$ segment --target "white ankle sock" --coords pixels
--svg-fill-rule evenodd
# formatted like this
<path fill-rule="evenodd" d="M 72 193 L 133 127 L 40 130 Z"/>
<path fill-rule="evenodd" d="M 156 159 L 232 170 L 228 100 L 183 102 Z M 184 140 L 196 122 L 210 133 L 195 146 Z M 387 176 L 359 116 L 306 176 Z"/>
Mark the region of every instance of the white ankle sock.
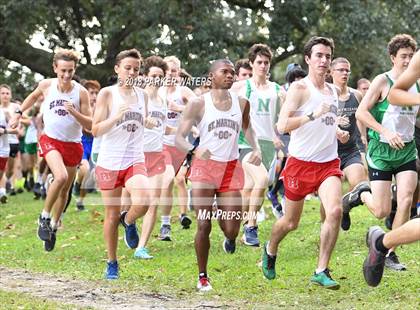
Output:
<path fill-rule="evenodd" d="M 162 221 L 161 225 L 170 225 L 170 216 L 161 216 L 161 223 Z"/>
<path fill-rule="evenodd" d="M 44 209 L 41 214 L 41 218 L 45 218 L 46 219 L 51 218 L 51 217 L 50 213 L 45 211 Z"/>

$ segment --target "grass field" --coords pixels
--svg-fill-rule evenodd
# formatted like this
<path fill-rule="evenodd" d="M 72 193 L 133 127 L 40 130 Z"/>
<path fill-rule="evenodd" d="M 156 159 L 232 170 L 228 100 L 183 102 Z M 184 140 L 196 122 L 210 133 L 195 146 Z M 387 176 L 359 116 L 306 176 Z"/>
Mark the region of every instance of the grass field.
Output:
<path fill-rule="evenodd" d="M 239 243 L 235 255 L 226 255 L 221 248 L 223 237 L 217 223 L 213 222 L 209 267 L 208 271 L 214 290 L 203 298 L 220 301 L 246 308 L 270 308 L 274 307 L 322 309 L 418 309 L 420 302 L 420 243 L 402 247 L 397 251 L 402 262 L 407 265 L 408 271 L 400 272 L 385 270 L 383 281 L 378 288 L 370 288 L 365 284 L 362 273 L 362 264 L 367 252 L 365 234 L 369 226 L 384 224 L 373 218 L 364 206 L 352 211 L 352 229 L 347 232 L 341 232 L 330 266 L 333 276 L 342 285 L 339 291 L 330 291 L 311 285 L 309 279 L 316 266 L 320 229 L 318 200 L 314 200 L 306 203 L 299 229 L 288 236 L 283 242 L 278 256 L 277 271 L 278 277 L 273 281 L 265 280 L 258 265 L 261 257 L 261 248 L 249 248 Z M 100 286 L 102 282 L 106 256 L 102 235 L 103 206 L 88 206 L 88 212 L 75 212 L 74 201 L 66 216 L 63 230 L 59 231 L 55 250 L 50 253 L 44 252 L 42 243 L 36 237 L 37 219 L 42 202 L 33 200 L 30 194 L 25 193 L 9 199 L 9 203 L 0 207 L 0 265 L 93 281 Z M 118 289 L 160 293 L 174 296 L 185 301 L 186 308 L 190 299 L 199 296 L 195 291 L 197 271 L 193 240 L 196 227 L 194 221 L 191 230 L 182 230 L 177 221 L 172 226 L 173 242 L 163 242 L 156 239 L 158 227 L 154 230 L 149 247 L 151 254 L 156 257 L 148 262 L 133 259 L 133 251 L 126 248 L 122 239 L 119 245 L 120 279 L 113 284 Z M 268 219 L 260 224 L 260 241 L 267 241 L 274 218 L 267 205 Z M 10 293 L 0 292 L 0 299 L 12 304 L 17 297 Z"/>

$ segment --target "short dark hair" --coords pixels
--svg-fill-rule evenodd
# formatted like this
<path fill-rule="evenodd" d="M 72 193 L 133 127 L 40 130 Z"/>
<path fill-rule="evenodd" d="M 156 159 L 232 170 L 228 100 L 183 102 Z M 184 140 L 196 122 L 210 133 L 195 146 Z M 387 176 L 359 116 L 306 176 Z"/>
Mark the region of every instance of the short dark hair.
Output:
<path fill-rule="evenodd" d="M 159 56 L 154 56 L 156 55 L 152 56 L 151 56 L 145 59 L 144 64 L 144 73 L 146 76 L 149 72 L 151 67 L 157 67 L 163 70 L 164 75 L 168 69 L 168 66 L 166 62 Z"/>
<path fill-rule="evenodd" d="M 121 61 L 122 59 L 127 58 L 134 58 L 140 60 L 140 63 L 142 60 L 141 55 L 139 51 L 138 50 L 133 48 L 133 49 L 128 50 L 124 50 L 118 53 L 115 60 L 116 65 L 118 65 Z"/>
<path fill-rule="evenodd" d="M 240 59 L 236 61 L 235 66 L 235 73 L 238 74 L 239 74 L 240 67 L 241 68 L 243 68 L 247 70 L 252 70 L 252 68 L 250 64 L 248 59 Z"/>
<path fill-rule="evenodd" d="M 287 73 L 285 78 L 287 83 L 291 84 L 292 83 L 299 78 L 303 78 L 307 76 L 307 75 L 306 71 L 301 68 L 300 66 L 296 66 L 295 68 L 291 70 Z"/>
<path fill-rule="evenodd" d="M 251 63 L 253 63 L 258 55 L 260 55 L 268 57 L 271 62 L 271 60 L 273 55 L 271 50 L 269 46 L 265 44 L 257 43 L 259 44 L 254 44 L 249 50 L 248 54 L 248 58 Z"/>
<path fill-rule="evenodd" d="M 404 48 L 409 48 L 413 49 L 413 53 L 414 51 L 415 53 L 417 45 L 416 42 L 413 38 L 413 37 L 407 34 L 398 34 L 391 39 L 388 44 L 388 51 L 389 55 L 396 56 L 399 49 Z"/>
<path fill-rule="evenodd" d="M 229 59 L 225 58 L 224 59 L 220 59 L 214 60 L 211 64 L 209 70 L 209 74 L 210 72 L 214 72 L 222 65 L 229 65 L 234 66 L 232 62 Z"/>
<path fill-rule="evenodd" d="M 321 44 L 327 46 L 331 48 L 331 54 L 333 54 L 334 50 L 334 42 L 332 38 L 323 37 L 313 36 L 315 37 L 311 37 L 308 42 L 304 45 L 304 56 L 306 56 L 311 57 L 312 49 L 313 46 L 316 45 Z"/>

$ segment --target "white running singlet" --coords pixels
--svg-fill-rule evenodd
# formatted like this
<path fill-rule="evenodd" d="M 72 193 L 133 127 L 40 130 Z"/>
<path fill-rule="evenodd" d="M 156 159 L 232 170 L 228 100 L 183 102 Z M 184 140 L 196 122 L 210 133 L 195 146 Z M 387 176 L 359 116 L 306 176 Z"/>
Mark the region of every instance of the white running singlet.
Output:
<path fill-rule="evenodd" d="M 267 89 L 263 90 L 256 87 L 252 77 L 246 81 L 247 85 L 247 97 L 250 103 L 250 117 L 253 128 L 255 131 L 257 139 L 272 141 L 275 136 L 274 127 L 273 125 L 276 120 L 278 111 L 276 107 L 279 99 L 278 98 L 276 83 L 267 80 L 268 85 Z"/>
<path fill-rule="evenodd" d="M 229 90 L 232 103 L 230 110 L 226 111 L 218 110 L 214 105 L 211 96 L 211 92 L 208 92 L 203 95 L 205 102 L 205 111 L 202 119 L 197 126 L 200 133 L 200 147 L 206 147 L 211 153 L 210 159 L 221 162 L 226 162 L 238 159 L 239 155 L 238 140 L 240 131 L 242 127 L 242 113 L 237 95 Z"/>
<path fill-rule="evenodd" d="M 45 99 L 42 104 L 43 119 L 44 125 L 44 132 L 48 137 L 65 142 L 81 142 L 82 132 L 82 125 L 65 109 L 64 104 L 67 101 L 73 103 L 76 110 L 80 112 L 80 91 L 81 85 L 74 81 L 71 82 L 73 86 L 72 90 L 68 93 L 63 93 L 58 90 L 58 81 L 55 77 L 52 81 Z"/>
<path fill-rule="evenodd" d="M 110 130 L 101 136 L 100 149 L 96 165 L 109 170 L 123 170 L 128 168 L 136 163 L 144 163 L 143 142 L 144 144 L 144 126 L 145 110 L 144 91 L 138 88 L 133 88 L 137 99 L 136 104 L 131 105 L 129 110 L 124 115 Z M 107 118 L 111 118 L 118 113 L 120 106 L 125 103 L 119 92 L 118 85 L 110 86 L 112 98 L 111 110 Z"/>
<path fill-rule="evenodd" d="M 163 140 L 166 126 L 167 110 L 166 104 L 164 103 L 160 106 L 149 98 L 148 105 L 148 115 L 153 118 L 157 119 L 157 125 L 151 129 L 145 128 L 144 131 L 144 152 L 161 152 L 163 148 Z"/>
<path fill-rule="evenodd" d="M 303 161 L 309 161 L 321 163 L 333 160 L 338 157 L 338 145 L 336 135 L 336 122 L 338 106 L 338 97 L 335 87 L 331 84 L 326 83 L 333 95 L 324 95 L 315 87 L 308 77 L 302 79 L 310 91 L 310 99 L 295 112 L 294 116 L 298 116 L 307 115 L 315 111 L 324 101 L 331 105 L 330 111 L 315 120 L 311 121 L 292 131 L 290 135 L 289 152 L 291 156 Z"/>
<path fill-rule="evenodd" d="M 8 140 L 8 136 L 7 134 L 4 134 L 0 135 L 0 157 L 7 158 L 5 157 L 9 157 L 10 148 Z M 0 127 L 4 128 L 4 130 L 7 126 L 7 123 L 5 114 L 3 108 L 0 108 Z"/>
<path fill-rule="evenodd" d="M 175 102 L 176 104 L 181 105 L 185 105 L 185 104 L 182 98 L 181 88 L 180 86 L 176 86 L 174 93 L 168 94 L 168 88 L 163 87 L 159 89 L 159 94 L 162 99 L 167 103 L 171 100 Z M 167 125 L 173 127 L 177 127 L 182 114 L 181 112 L 178 112 L 167 109 Z M 163 140 L 163 144 L 171 146 L 175 146 L 175 135 L 164 135 Z"/>

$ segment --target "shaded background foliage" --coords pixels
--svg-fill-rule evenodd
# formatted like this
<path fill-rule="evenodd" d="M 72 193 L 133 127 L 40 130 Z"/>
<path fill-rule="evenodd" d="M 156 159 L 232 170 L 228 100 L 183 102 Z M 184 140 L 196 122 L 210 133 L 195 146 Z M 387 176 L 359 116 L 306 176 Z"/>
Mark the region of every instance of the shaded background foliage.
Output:
<path fill-rule="evenodd" d="M 304 42 L 313 35 L 331 36 L 335 40 L 336 48 L 335 56 L 346 56 L 352 63 L 352 85 L 360 76 L 369 78 L 389 68 L 390 64 L 386 51 L 386 44 L 392 36 L 398 33 L 409 33 L 419 40 L 420 0 L 389 1 L 385 0 L 350 0 L 346 1 L 300 0 L 227 0 L 223 1 L 211 0 L 141 0 L 110 1 L 100 0 L 41 0 L 37 1 L 25 0 L 10 1 L 0 0 L 0 82 L 11 83 L 17 96 L 24 97 L 35 82 L 34 73 L 47 77 L 52 75 L 52 51 L 59 47 L 76 48 L 83 57 L 77 73 L 83 78 L 97 79 L 104 83 L 113 71 L 113 59 L 120 50 L 135 47 L 146 57 L 153 54 L 165 55 L 176 55 L 181 59 L 184 68 L 194 76 L 199 76 L 206 72 L 210 60 L 225 57 L 235 60 L 246 56 L 248 48 L 255 43 L 261 42 L 270 45 L 275 52 L 272 67 L 272 77 L 279 82 L 283 82 L 285 66 L 291 61 L 303 64 L 302 51 Z M 39 44 L 34 47 L 35 40 Z"/>

